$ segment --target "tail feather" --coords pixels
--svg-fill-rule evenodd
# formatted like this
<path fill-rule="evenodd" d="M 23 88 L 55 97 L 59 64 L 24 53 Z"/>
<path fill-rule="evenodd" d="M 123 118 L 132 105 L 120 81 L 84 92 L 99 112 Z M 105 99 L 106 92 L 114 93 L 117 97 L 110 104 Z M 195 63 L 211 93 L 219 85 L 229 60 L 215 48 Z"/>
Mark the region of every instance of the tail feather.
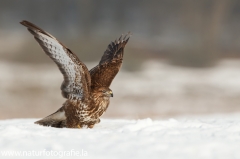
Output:
<path fill-rule="evenodd" d="M 59 128 L 66 127 L 66 119 L 65 112 L 61 107 L 59 110 L 52 114 L 42 119 L 35 122 L 33 123 L 45 126 L 47 126 Z"/>

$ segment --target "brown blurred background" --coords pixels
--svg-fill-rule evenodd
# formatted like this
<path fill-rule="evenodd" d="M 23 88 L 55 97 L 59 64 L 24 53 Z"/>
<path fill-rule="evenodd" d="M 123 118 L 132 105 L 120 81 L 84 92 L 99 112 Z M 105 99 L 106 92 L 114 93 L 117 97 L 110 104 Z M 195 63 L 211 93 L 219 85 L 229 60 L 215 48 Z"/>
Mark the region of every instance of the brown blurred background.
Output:
<path fill-rule="evenodd" d="M 131 118 L 135 119 L 148 117 L 155 118 L 161 118 L 182 115 L 208 114 L 215 113 L 231 113 L 240 111 L 240 1 L 236 0 L 143 0 L 91 0 L 70 0 L 66 1 L 60 0 L 26 0 L 22 1 L 8 0 L 1 0 L 0 5 L 0 109 L 0 119 L 15 118 L 37 118 L 44 117 L 57 110 L 65 100 L 61 97 L 60 86 L 63 79 L 61 74 L 53 62 L 47 57 L 27 30 L 18 23 L 22 20 L 29 20 L 53 35 L 77 54 L 80 59 L 87 64 L 89 69 L 97 64 L 110 41 L 114 40 L 122 34 L 131 31 L 133 35 L 126 47 L 123 67 L 115 79 L 111 87 L 114 93 L 110 106 L 104 117 L 113 118 Z"/>

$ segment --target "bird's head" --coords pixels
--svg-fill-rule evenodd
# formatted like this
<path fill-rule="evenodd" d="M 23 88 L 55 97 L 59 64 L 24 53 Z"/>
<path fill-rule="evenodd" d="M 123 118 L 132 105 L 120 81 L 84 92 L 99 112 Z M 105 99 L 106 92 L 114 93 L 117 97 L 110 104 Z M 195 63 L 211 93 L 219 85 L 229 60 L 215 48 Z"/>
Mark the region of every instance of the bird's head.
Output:
<path fill-rule="evenodd" d="M 102 87 L 98 88 L 97 92 L 101 94 L 102 96 L 107 97 L 113 97 L 113 93 L 111 89 L 106 87 Z"/>

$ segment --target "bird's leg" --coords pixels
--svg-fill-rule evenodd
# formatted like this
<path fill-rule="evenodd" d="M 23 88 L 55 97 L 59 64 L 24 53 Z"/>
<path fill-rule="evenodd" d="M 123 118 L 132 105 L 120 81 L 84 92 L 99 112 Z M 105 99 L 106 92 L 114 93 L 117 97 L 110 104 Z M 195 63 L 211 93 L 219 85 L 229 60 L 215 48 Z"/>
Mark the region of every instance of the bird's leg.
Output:
<path fill-rule="evenodd" d="M 82 128 L 80 124 L 79 125 L 78 123 L 77 128 L 81 129 Z"/>

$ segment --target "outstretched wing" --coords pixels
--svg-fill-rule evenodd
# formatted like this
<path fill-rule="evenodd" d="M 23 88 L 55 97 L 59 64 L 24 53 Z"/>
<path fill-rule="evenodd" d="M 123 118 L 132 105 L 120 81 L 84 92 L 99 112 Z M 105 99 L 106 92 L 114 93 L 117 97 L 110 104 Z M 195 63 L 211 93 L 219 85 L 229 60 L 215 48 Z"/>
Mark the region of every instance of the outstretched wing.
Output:
<path fill-rule="evenodd" d="M 123 39 L 122 36 L 114 42 L 111 42 L 108 46 L 107 50 L 105 51 L 103 56 L 102 56 L 101 60 L 98 65 L 90 70 L 91 80 L 91 86 L 92 88 L 99 87 L 108 87 L 110 86 L 112 81 L 118 72 L 122 64 L 123 56 L 124 52 L 124 48 L 128 41 L 131 36 L 129 32 Z"/>
<path fill-rule="evenodd" d="M 90 87 L 90 85 L 91 81 L 89 72 L 87 68 L 78 58 L 71 50 L 66 47 L 54 37 L 40 28 L 33 24 L 27 21 L 22 21 L 21 24 L 27 27 L 29 32 L 34 35 L 34 37 L 39 44 L 47 55 L 55 62 L 63 75 L 64 79 L 64 80 L 61 86 L 62 94 L 64 98 L 71 99 L 84 99 L 89 97 Z"/>

